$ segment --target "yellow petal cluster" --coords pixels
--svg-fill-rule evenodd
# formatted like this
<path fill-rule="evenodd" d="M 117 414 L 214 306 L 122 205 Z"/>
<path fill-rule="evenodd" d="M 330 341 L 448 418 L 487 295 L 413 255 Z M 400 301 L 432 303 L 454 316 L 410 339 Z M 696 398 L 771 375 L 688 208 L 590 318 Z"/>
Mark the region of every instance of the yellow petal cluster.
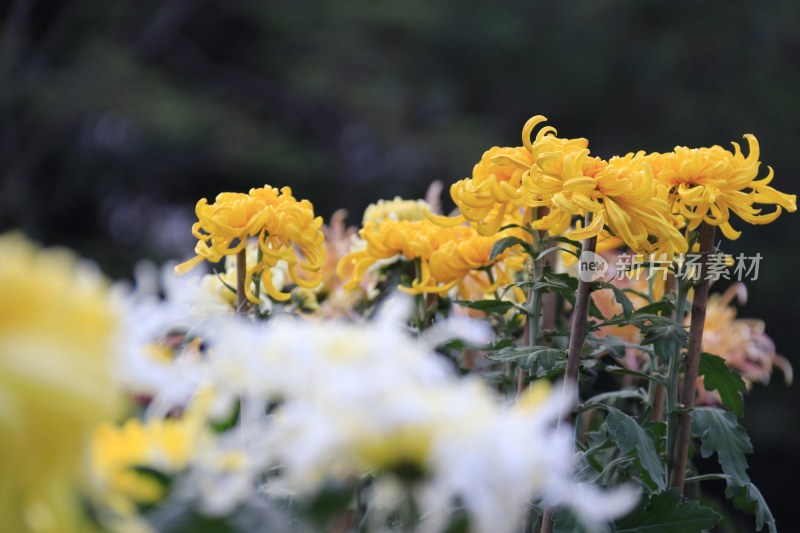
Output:
<path fill-rule="evenodd" d="M 644 167 L 644 152 L 605 160 L 591 155 L 583 139 L 564 140 L 557 137 L 553 127 L 539 132 L 530 146 L 535 158 L 533 165 L 523 174 L 522 195 L 524 205 L 531 207 L 546 207 L 549 211 L 547 215 L 533 222 L 534 229 L 548 230 L 551 234 L 564 234 L 569 238 L 577 240 L 599 236 L 605 226 L 636 252 L 652 252 L 656 250 L 668 253 L 685 252 L 688 246 L 671 215 L 667 188 L 656 181 Z M 592 213 L 591 223 L 586 227 L 570 230 L 573 218 L 583 216 Z M 531 119 L 536 124 L 538 119 Z"/>
<path fill-rule="evenodd" d="M 441 227 L 426 219 L 415 221 L 405 221 L 385 220 L 381 223 L 367 222 L 359 233 L 366 245 L 364 249 L 351 252 L 342 258 L 337 267 L 337 272 L 341 279 L 350 278 L 344 286 L 347 290 L 355 288 L 368 269 L 381 260 L 391 259 L 400 256 L 409 261 L 419 260 L 420 268 L 418 278 L 414 280 L 411 287 L 400 287 L 404 291 L 412 294 L 431 293 L 444 294 L 468 277 L 482 284 L 488 292 L 501 284 L 510 282 L 513 271 L 522 269 L 524 261 L 521 257 L 512 258 L 508 253 L 504 263 L 497 266 L 494 283 L 489 283 L 483 272 L 476 272 L 480 269 L 490 267 L 494 262 L 490 260 L 491 249 L 498 238 L 479 235 L 471 226 Z"/>
<path fill-rule="evenodd" d="M 400 197 L 396 197 L 392 200 L 380 200 L 374 204 L 370 204 L 364 212 L 362 225 L 369 221 L 379 223 L 385 220 L 420 220 L 425 218 L 425 213 L 431 211 L 431 207 L 425 200 L 407 200 Z"/>
<path fill-rule="evenodd" d="M 698 148 L 676 147 L 672 152 L 648 154 L 646 161 L 658 181 L 668 187 L 672 210 L 686 220 L 690 230 L 696 229 L 702 221 L 720 228 L 725 237 L 734 240 L 742 233 L 733 229 L 729 221 L 732 212 L 749 224 L 767 224 L 775 220 L 785 208 L 789 212 L 796 212 L 796 196 L 783 193 L 769 186 L 775 174 L 770 166 L 764 178 L 758 180 L 760 149 L 757 139 L 751 134 L 745 134 L 750 149 L 748 155 L 744 156 L 738 143 L 733 143 L 733 152 L 716 145 L 709 148 Z M 776 205 L 775 211 L 763 214 L 755 204 Z"/>
<path fill-rule="evenodd" d="M 265 270 L 275 267 L 280 260 L 288 264 L 288 272 L 294 283 L 303 288 L 314 288 L 321 283 L 320 271 L 324 261 L 324 235 L 321 230 L 322 217 L 315 217 L 312 204 L 306 200 L 295 200 L 289 187 L 278 189 L 266 186 L 252 189 L 248 193 L 220 193 L 213 204 L 208 204 L 207 199 L 200 199 L 195 209 L 198 220 L 192 227 L 192 233 L 199 240 L 195 249 L 196 257 L 176 267 L 178 273 L 186 272 L 204 260 L 217 263 L 225 256 L 234 255 L 245 248 L 249 238 L 256 238 L 261 258 L 254 265 L 248 265 L 245 291 L 247 299 L 254 303 L 260 302 L 251 289 L 252 276 L 261 276 Z M 290 299 L 290 294 L 281 291 L 271 283 L 271 276 L 262 276 L 262 281 L 269 295 L 280 302 Z"/>
<path fill-rule="evenodd" d="M 92 435 L 91 450 L 91 469 L 95 486 L 106 504 L 123 514 L 133 512 L 136 504 L 153 504 L 165 497 L 166 487 L 152 475 L 138 470 L 142 468 L 152 469 L 166 475 L 180 471 L 187 466 L 198 434 L 198 420 L 189 418 L 154 420 L 144 423 L 134 418 L 126 421 L 121 427 L 108 423 L 98 426 Z"/>
<path fill-rule="evenodd" d="M 430 218 L 442 225 L 450 225 L 459 224 L 466 220 L 474 223 L 480 235 L 491 235 L 497 232 L 502 225 L 506 215 L 520 199 L 520 188 L 523 169 L 531 164 L 529 151 L 524 147 L 494 147 L 484 153 L 480 161 L 474 166 L 472 177 L 463 179 L 453 184 L 450 189 L 451 197 L 460 211 L 460 217 L 450 218 L 434 216 Z"/>
<path fill-rule="evenodd" d="M 0 414 L 0 531 L 29 532 L 81 531 L 81 514 L 78 502 L 79 471 L 85 440 L 95 423 L 113 414 L 116 396 L 110 368 L 118 320 L 109 299 L 107 284 L 93 269 L 81 264 L 68 252 L 53 250 L 42 251 L 18 235 L 0 236 Z"/>
<path fill-rule="evenodd" d="M 534 228 L 575 239 L 598 236 L 604 227 L 637 253 L 656 253 L 670 255 L 687 251 L 687 242 L 680 229 L 694 230 L 704 221 L 720 228 L 726 237 L 734 239 L 741 234 L 728 223 L 732 212 L 750 224 L 766 224 L 775 220 L 783 210 L 796 211 L 796 196 L 780 192 L 769 186 L 773 176 L 772 168 L 763 179 L 757 179 L 760 164 L 758 142 L 752 134 L 744 135 L 750 147 L 746 157 L 736 142 L 732 152 L 717 146 L 706 148 L 677 147 L 672 152 L 647 154 L 642 151 L 607 160 L 591 155 L 585 138 L 566 139 L 558 137 L 555 128 L 546 126 L 533 133 L 546 119 L 538 114 L 528 120 L 522 131 L 522 147 L 494 147 L 486 152 L 473 170 L 473 175 L 452 185 L 450 193 L 461 214 L 451 218 L 429 215 L 429 219 L 442 226 L 453 226 L 469 220 L 482 235 L 490 235 L 499 230 L 507 213 L 520 208 L 540 208 L 541 216 L 532 223 Z M 591 224 L 571 230 L 576 218 L 581 219 L 591 213 Z M 776 205 L 774 212 L 763 214 L 756 204 Z"/>

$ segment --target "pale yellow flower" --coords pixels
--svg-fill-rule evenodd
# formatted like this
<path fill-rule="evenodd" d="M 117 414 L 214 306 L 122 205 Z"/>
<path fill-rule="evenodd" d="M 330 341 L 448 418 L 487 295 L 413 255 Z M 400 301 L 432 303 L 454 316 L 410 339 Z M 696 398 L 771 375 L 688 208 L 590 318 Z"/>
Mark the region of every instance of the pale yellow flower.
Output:
<path fill-rule="evenodd" d="M 166 475 L 173 474 L 185 468 L 189 461 L 198 431 L 197 423 L 182 419 L 152 420 L 144 424 L 138 419 L 133 418 L 126 421 L 121 427 L 108 423 L 100 425 L 93 433 L 91 447 L 91 468 L 96 489 L 106 503 L 119 512 L 125 514 L 134 512 L 137 504 L 154 504 L 166 495 L 166 487 L 151 474 L 136 469 L 143 468 L 152 469 Z"/>
<path fill-rule="evenodd" d="M 113 415 L 116 397 L 110 366 L 117 321 L 108 297 L 107 284 L 93 269 L 78 263 L 75 257 L 65 251 L 55 250 L 42 251 L 19 236 L 0 236 L 0 347 L 0 530 L 11 532 L 57 532 L 82 530 L 82 512 L 79 506 L 79 471 L 85 439 L 93 426 L 103 418 Z"/>
<path fill-rule="evenodd" d="M 412 221 L 425 219 L 425 213 L 432 210 L 430 205 L 425 200 L 405 200 L 398 196 L 391 200 L 380 200 L 374 204 L 370 204 L 364 212 L 362 225 L 369 221 L 379 223 L 385 220 L 407 220 Z"/>
<path fill-rule="evenodd" d="M 208 413 L 214 399 L 211 389 L 203 389 L 196 396 L 186 410 L 177 417 L 165 419 L 153 418 L 143 422 L 137 418 L 130 418 L 121 425 L 106 422 L 96 427 L 91 438 L 90 455 L 90 471 L 95 500 L 101 505 L 111 511 L 120 519 L 130 519 L 135 523 L 138 506 L 156 504 L 166 496 L 168 488 L 157 475 L 169 478 L 186 470 L 200 455 L 201 450 L 210 449 L 213 442 L 213 436 L 208 426 Z"/>

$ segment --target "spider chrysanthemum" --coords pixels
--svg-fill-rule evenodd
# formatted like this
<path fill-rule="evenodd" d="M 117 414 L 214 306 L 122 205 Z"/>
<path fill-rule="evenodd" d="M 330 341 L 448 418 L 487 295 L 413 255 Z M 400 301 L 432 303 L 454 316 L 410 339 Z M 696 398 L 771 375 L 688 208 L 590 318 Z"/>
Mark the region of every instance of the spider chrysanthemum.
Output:
<path fill-rule="evenodd" d="M 203 261 L 218 262 L 225 256 L 237 254 L 244 249 L 249 238 L 258 241 L 259 259 L 255 264 L 249 265 L 246 272 L 245 295 L 250 302 L 258 303 L 259 299 L 252 293 L 250 280 L 255 276 L 260 276 L 269 296 L 279 301 L 287 301 L 291 296 L 279 290 L 272 283 L 269 276 L 261 276 L 266 270 L 276 266 L 281 261 L 286 262 L 288 272 L 293 282 L 302 288 L 314 288 L 321 283 L 320 271 L 324 261 L 324 235 L 321 230 L 322 218 L 314 216 L 313 205 L 306 200 L 295 200 L 289 187 L 278 189 L 266 185 L 261 188 L 250 190 L 249 194 L 239 193 L 220 193 L 213 204 L 209 204 L 206 199 L 201 199 L 196 206 L 197 221 L 192 228 L 192 233 L 199 240 L 195 249 L 197 256 L 175 268 L 178 273 L 184 273 Z"/>

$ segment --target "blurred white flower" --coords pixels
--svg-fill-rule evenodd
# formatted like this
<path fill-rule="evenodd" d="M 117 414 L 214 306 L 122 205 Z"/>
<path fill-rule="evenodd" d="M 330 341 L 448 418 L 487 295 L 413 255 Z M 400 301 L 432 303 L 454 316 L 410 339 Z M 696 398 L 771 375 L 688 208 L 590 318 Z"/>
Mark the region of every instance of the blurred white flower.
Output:
<path fill-rule="evenodd" d="M 189 405 L 199 391 L 211 388 L 214 398 L 208 409 L 209 419 L 230 414 L 238 401 L 240 407 L 237 425 L 220 436 L 192 465 L 181 488 L 198 497 L 206 512 L 226 514 L 253 493 L 260 475 L 277 468 L 264 492 L 311 496 L 331 481 L 354 482 L 369 472 L 378 478 L 374 499 L 377 517 L 398 503 L 397 486 L 408 487 L 423 518 L 422 531 L 438 531 L 446 526 L 457 501 L 465 507 L 475 530 L 505 532 L 518 527 L 530 502 L 569 507 L 589 527 L 601 526 L 630 509 L 637 502 L 634 491 L 624 488 L 607 492 L 576 482 L 571 429 L 556 424 L 574 402 L 574 392 L 539 384 L 513 404 L 506 403 L 478 378 L 457 376 L 448 360 L 433 351 L 435 346 L 457 337 L 479 345 L 490 341 L 490 330 L 482 323 L 468 318 L 442 321 L 417 340 L 408 334 L 409 297 L 389 297 L 373 321 L 355 324 L 276 317 L 266 323 L 224 313 L 200 321 L 187 310 L 196 299 L 190 287 L 164 279 L 166 300 L 135 292 L 127 297 L 130 338 L 123 372 L 132 385 L 153 393 L 147 416 L 164 418 L 171 409 Z M 152 344 L 173 331 L 183 334 L 181 346 L 170 358 L 152 357 Z"/>

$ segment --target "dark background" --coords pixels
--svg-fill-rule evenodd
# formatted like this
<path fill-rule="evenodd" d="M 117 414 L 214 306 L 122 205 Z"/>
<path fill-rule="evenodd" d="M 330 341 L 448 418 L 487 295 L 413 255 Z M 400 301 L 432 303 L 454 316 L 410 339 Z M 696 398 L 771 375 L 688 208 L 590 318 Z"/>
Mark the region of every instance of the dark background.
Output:
<path fill-rule="evenodd" d="M 538 2 L 529 0 L 280 1 L 142 0 L 137 1 L 13 0 L 0 5 L 0 230 L 15 228 L 44 243 L 67 245 L 95 260 L 113 277 L 129 277 L 133 263 L 142 256 L 160 260 L 188 257 L 194 243 L 189 233 L 195 201 L 225 191 L 245 191 L 259 185 L 290 186 L 327 218 L 338 207 L 347 207 L 355 224 L 368 202 L 395 196 L 420 197 L 434 178 L 449 184 L 468 175 L 484 150 L 493 145 L 519 145 L 522 124 L 533 114 L 545 114 L 564 136 L 590 138 L 594 153 L 604 156 L 638 150 L 668 150 L 677 144 L 692 146 L 725 145 L 751 131 L 761 142 L 763 161 L 776 169 L 775 187 L 796 194 L 800 163 L 800 3 L 793 1 L 609 1 Z M 752 478 L 766 496 L 784 532 L 798 525 L 795 484 L 800 471 L 799 388 L 785 388 L 778 374 L 769 387 L 757 386 L 748 399 L 745 420 L 757 452 L 750 457 Z M 767 227 L 745 227 L 740 240 L 724 244 L 728 252 L 764 255 L 760 279 L 750 284 L 750 300 L 739 315 L 763 318 L 780 351 L 798 366 L 798 216 L 786 215 Z M 752 520 L 744 518 L 737 530 L 753 530 Z"/>

